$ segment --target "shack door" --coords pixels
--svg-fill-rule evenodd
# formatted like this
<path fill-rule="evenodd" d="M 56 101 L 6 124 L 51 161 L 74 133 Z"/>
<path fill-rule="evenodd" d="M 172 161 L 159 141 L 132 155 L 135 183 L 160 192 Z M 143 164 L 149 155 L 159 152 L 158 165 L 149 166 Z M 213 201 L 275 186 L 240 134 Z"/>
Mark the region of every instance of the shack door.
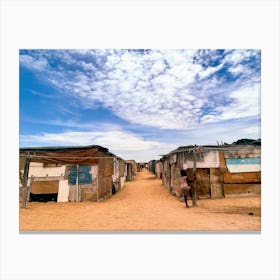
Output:
<path fill-rule="evenodd" d="M 197 172 L 197 183 L 198 197 L 199 199 L 206 198 L 211 198 L 211 194 L 210 179 L 210 169 L 208 168 L 198 168 L 196 172 Z"/>
<path fill-rule="evenodd" d="M 112 179 L 113 171 L 113 159 L 111 158 L 108 159 L 100 158 L 98 164 L 98 200 L 103 200 L 108 198 L 112 196 L 112 189 L 113 183 Z"/>
<path fill-rule="evenodd" d="M 92 188 L 92 186 L 93 180 L 92 182 L 91 166 L 89 165 L 79 165 L 78 170 L 78 198 L 77 195 L 77 189 L 76 191 L 77 183 L 77 165 L 73 165 L 69 167 L 68 183 L 70 184 L 69 199 L 71 201 L 83 201 L 84 198 L 82 194 L 87 190 Z"/>

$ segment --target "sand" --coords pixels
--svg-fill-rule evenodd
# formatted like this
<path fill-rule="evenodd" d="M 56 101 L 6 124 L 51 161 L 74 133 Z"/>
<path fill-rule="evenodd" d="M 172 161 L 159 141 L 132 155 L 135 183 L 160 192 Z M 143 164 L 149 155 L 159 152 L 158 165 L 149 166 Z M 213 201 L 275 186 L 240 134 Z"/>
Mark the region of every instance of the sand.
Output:
<path fill-rule="evenodd" d="M 176 197 L 172 196 L 162 184 L 160 180 L 146 170 L 143 170 L 136 175 L 131 182 L 126 182 L 125 187 L 110 199 L 102 202 L 80 202 L 82 203 L 70 202 L 61 203 L 51 202 L 44 203 L 36 202 L 29 202 L 26 209 L 19 207 L 20 231 L 130 231 L 240 231 L 261 231 L 261 197 L 255 197 L 226 198 L 219 199 L 206 199 L 198 201 L 198 207 L 194 207 L 186 208 L 184 203 L 179 201 Z"/>

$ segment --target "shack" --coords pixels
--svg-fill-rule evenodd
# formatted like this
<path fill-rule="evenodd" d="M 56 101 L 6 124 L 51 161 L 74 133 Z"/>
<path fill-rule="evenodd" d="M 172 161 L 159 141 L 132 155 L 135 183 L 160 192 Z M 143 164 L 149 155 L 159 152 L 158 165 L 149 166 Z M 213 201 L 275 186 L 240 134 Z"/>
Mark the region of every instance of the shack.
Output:
<path fill-rule="evenodd" d="M 236 143 L 224 145 L 212 146 L 197 146 L 195 145 L 183 146 L 163 156 L 161 160 L 163 168 L 162 175 L 162 184 L 174 195 L 180 197 L 181 193 L 180 184 L 181 170 L 187 170 L 188 182 L 192 188 L 192 191 L 197 199 L 210 198 L 216 198 L 242 196 L 251 196 L 260 195 L 261 191 L 261 141 L 254 141 L 250 143 Z"/>
<path fill-rule="evenodd" d="M 125 178 L 125 161 L 113 154 L 106 148 L 96 145 L 89 146 L 59 147 L 42 147 L 20 148 L 20 171 L 23 175 L 21 197 L 24 208 L 26 205 L 26 201 L 47 201 L 51 200 L 59 202 L 76 201 L 100 201 L 110 197 L 124 186 Z"/>
<path fill-rule="evenodd" d="M 156 174 L 156 160 L 151 160 L 148 162 L 149 170 L 149 171 L 153 173 L 154 174 Z"/>
<path fill-rule="evenodd" d="M 126 177 L 126 181 L 131 181 L 134 176 L 136 175 L 137 171 L 137 164 L 135 160 L 126 160 L 125 163 L 126 164 L 125 171 Z"/>
<path fill-rule="evenodd" d="M 163 165 L 162 161 L 158 160 L 155 162 L 155 174 L 157 178 L 162 179 Z"/>

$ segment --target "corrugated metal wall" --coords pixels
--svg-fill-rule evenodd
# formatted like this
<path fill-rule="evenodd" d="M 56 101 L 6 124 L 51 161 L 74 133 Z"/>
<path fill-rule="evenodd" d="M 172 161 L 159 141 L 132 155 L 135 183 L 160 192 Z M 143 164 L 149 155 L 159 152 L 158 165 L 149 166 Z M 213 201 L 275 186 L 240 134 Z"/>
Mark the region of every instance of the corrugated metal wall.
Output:
<path fill-rule="evenodd" d="M 105 153 L 100 151 L 98 155 L 100 157 L 98 163 L 98 200 L 103 200 L 108 198 L 111 197 L 112 193 L 112 188 L 113 162 L 113 158 L 101 158 L 103 157 L 107 157 Z"/>

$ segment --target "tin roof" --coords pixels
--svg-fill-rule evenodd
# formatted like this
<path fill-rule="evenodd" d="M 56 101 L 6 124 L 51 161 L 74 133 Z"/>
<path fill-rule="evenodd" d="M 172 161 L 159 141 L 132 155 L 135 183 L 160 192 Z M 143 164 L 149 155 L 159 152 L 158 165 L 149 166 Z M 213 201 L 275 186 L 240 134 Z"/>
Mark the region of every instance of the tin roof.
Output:
<path fill-rule="evenodd" d="M 44 147 L 32 147 L 20 148 L 20 157 L 27 157 L 33 162 L 53 163 L 74 164 L 79 164 L 83 165 L 96 164 L 99 158 L 98 152 L 102 151 L 106 153 L 106 157 L 116 157 L 114 154 L 110 153 L 108 149 L 101 146 L 95 145 L 88 146 L 66 146 Z"/>
<path fill-rule="evenodd" d="M 89 145 L 87 146 L 56 146 L 38 147 L 24 147 L 20 148 L 20 152 L 41 152 L 54 151 L 58 152 L 71 151 L 79 150 L 96 149 L 101 150 L 107 152 L 108 150 L 107 148 L 97 145 Z"/>
<path fill-rule="evenodd" d="M 256 140 L 250 139 L 241 139 L 231 144 L 224 143 L 223 145 L 203 145 L 199 146 L 197 145 L 193 145 L 181 146 L 174 150 L 164 155 L 163 156 L 163 157 L 167 157 L 179 152 L 190 152 L 196 149 L 196 151 L 200 152 L 208 150 L 218 150 L 227 151 L 232 150 L 232 151 L 240 149 L 242 147 L 246 146 L 250 147 L 255 146 L 261 146 L 261 139 Z"/>

